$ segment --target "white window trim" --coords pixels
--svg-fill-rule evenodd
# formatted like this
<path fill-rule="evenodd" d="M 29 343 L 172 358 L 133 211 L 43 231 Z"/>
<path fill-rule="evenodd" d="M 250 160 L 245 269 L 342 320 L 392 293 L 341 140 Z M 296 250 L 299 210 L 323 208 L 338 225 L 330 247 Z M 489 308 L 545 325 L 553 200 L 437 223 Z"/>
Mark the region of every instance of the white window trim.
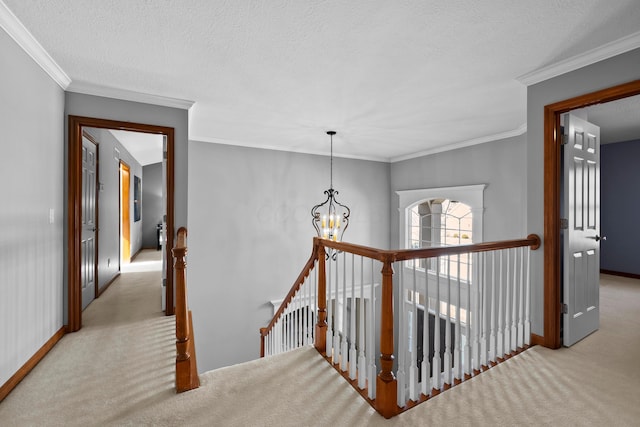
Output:
<path fill-rule="evenodd" d="M 483 200 L 483 194 L 486 184 L 473 185 L 410 190 L 400 190 L 395 192 L 399 197 L 399 205 L 400 229 L 399 242 L 400 248 L 409 248 L 408 235 L 406 227 L 409 222 L 410 209 L 417 204 L 428 200 L 441 198 L 458 201 L 470 206 L 473 217 L 472 222 L 473 226 L 472 239 L 472 243 L 483 242 L 483 215 L 484 211 Z"/>

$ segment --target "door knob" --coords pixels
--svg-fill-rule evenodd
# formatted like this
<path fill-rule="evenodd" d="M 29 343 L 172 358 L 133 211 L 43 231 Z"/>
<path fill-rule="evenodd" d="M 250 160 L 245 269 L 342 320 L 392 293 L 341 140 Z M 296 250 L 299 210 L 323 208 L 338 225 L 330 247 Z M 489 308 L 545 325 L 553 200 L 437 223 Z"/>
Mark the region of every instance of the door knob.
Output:
<path fill-rule="evenodd" d="M 607 240 L 606 236 L 601 237 L 598 235 L 597 234 L 594 238 L 597 242 L 601 240 L 605 241 Z"/>

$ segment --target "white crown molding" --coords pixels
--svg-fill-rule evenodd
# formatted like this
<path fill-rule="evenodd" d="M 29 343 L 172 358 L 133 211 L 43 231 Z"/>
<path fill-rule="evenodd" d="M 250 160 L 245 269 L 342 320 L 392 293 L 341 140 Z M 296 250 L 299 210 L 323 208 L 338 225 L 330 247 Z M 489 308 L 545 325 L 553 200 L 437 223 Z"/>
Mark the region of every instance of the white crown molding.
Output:
<path fill-rule="evenodd" d="M 70 92 L 85 94 L 136 102 L 188 110 L 194 105 L 194 101 L 180 99 L 156 95 L 116 88 L 97 85 L 92 83 L 74 80 L 66 90 Z"/>
<path fill-rule="evenodd" d="M 411 154 L 395 157 L 390 159 L 390 163 L 394 163 L 402 161 L 425 156 L 471 146 L 508 138 L 518 136 L 524 134 L 527 130 L 527 126 L 526 123 L 513 130 L 469 140 L 459 142 L 437 147 L 427 150 Z"/>
<path fill-rule="evenodd" d="M 325 156 L 329 156 L 329 153 L 325 152 L 299 149 L 292 149 L 289 147 L 264 145 L 227 140 L 219 138 L 195 136 L 189 136 L 189 142 L 201 142 L 233 146 L 268 150 L 289 152 L 293 153 Z M 371 156 L 360 156 L 344 154 L 341 154 L 334 152 L 333 156 L 337 158 L 341 158 L 389 163 L 391 159 Z"/>
<path fill-rule="evenodd" d="M 11 38 L 64 90 L 66 90 L 71 82 L 70 78 L 46 51 L 8 7 L 0 0 L 0 25 Z"/>
<path fill-rule="evenodd" d="M 535 84 L 601 61 L 632 50 L 640 47 L 640 31 L 595 48 L 583 53 L 566 59 L 542 68 L 523 75 L 517 78 L 518 81 L 527 86 Z"/>

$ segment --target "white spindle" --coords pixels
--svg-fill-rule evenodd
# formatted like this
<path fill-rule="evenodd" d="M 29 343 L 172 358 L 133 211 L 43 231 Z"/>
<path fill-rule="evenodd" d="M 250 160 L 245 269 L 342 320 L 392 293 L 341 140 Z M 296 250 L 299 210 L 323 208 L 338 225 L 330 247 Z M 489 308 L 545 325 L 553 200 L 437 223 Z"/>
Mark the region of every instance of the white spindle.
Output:
<path fill-rule="evenodd" d="M 477 268 L 477 263 L 473 260 L 475 254 L 468 254 L 467 258 L 469 262 L 467 272 L 467 289 L 466 302 L 467 300 L 466 324 L 465 343 L 463 347 L 463 358 L 464 374 L 470 376 L 472 372 L 472 345 L 472 316 L 474 316 L 477 310 L 476 306 L 472 304 L 472 294 L 471 292 L 472 286 L 477 286 L 476 274 Z M 475 318 L 473 318 L 473 329 L 475 330 L 477 323 L 475 323 Z"/>
<path fill-rule="evenodd" d="M 481 322 L 482 327 L 481 336 L 481 347 L 480 360 L 481 366 L 488 366 L 490 331 L 490 326 L 489 321 L 490 309 L 489 286 L 487 278 L 490 273 L 490 270 L 488 265 L 487 254 L 483 252 L 481 255 L 483 259 L 481 263 L 483 267 L 482 283 L 480 290 L 482 293 Z"/>
<path fill-rule="evenodd" d="M 447 263 L 447 272 L 446 305 L 446 315 L 444 320 L 445 326 L 445 348 L 443 361 L 444 369 L 444 378 L 443 380 L 445 384 L 452 384 L 451 373 L 452 368 L 451 351 L 451 285 L 451 259 L 450 255 L 446 255 Z"/>
<path fill-rule="evenodd" d="M 405 367 L 406 363 L 407 343 L 408 336 L 407 331 L 408 314 L 406 309 L 405 298 L 406 292 L 404 280 L 404 273 L 405 263 L 401 262 L 399 264 L 399 287 L 398 291 L 400 312 L 398 316 L 399 321 L 398 332 L 398 366 L 396 377 L 397 393 L 397 405 L 400 407 L 404 407 L 406 403 L 406 376 Z M 415 261 L 413 264 L 415 270 Z"/>
<path fill-rule="evenodd" d="M 510 348 L 511 352 L 515 352 L 517 349 L 517 315 L 518 303 L 517 268 L 517 248 L 512 251 L 513 255 L 513 281 L 511 285 L 513 292 L 511 306 L 512 310 L 511 323 L 511 343 Z"/>
<path fill-rule="evenodd" d="M 520 257 L 520 267 L 519 272 L 520 272 L 518 284 L 519 290 L 519 303 L 518 328 L 518 338 L 517 343 L 518 347 L 523 347 L 524 343 L 524 298 L 525 294 L 524 289 L 524 252 L 525 248 L 521 247 L 518 250 Z"/>
<path fill-rule="evenodd" d="M 508 249 L 504 252 L 506 252 L 506 256 L 505 297 L 505 310 L 504 337 L 504 353 L 501 353 L 505 355 L 510 354 L 511 332 L 511 294 L 510 290 L 512 286 L 509 280 L 511 276 L 511 263 L 510 252 L 512 252 Z"/>
<path fill-rule="evenodd" d="M 503 256 L 503 251 L 499 250 L 499 268 L 498 291 L 497 310 L 498 310 L 496 323 L 497 333 L 496 359 L 503 356 L 504 352 L 504 306 L 503 301 L 504 297 Z"/>
<path fill-rule="evenodd" d="M 339 256 L 336 256 L 335 263 L 335 297 L 334 320 L 333 324 L 334 328 L 333 333 L 333 356 L 332 360 L 333 364 L 339 364 L 340 354 L 340 333 L 342 326 L 341 320 L 343 320 L 339 310 L 340 304 L 340 293 L 339 270 L 339 261 L 338 263 Z"/>
<path fill-rule="evenodd" d="M 440 343 L 440 268 L 440 257 L 436 257 L 436 290 L 435 297 L 436 301 L 435 308 L 434 335 L 434 354 L 432 363 L 433 369 L 432 383 L 434 388 L 440 390 L 442 387 L 441 377 L 442 379 L 441 370 Z"/>
<path fill-rule="evenodd" d="M 489 300 L 490 306 L 490 314 L 491 330 L 489 340 L 489 355 L 488 357 L 489 361 L 495 361 L 496 349 L 496 318 L 497 314 L 496 309 L 497 296 L 496 287 L 496 277 L 495 252 L 491 252 L 491 295 Z"/>
<path fill-rule="evenodd" d="M 376 318 L 375 311 L 376 313 L 374 276 L 374 260 L 371 258 L 371 283 L 370 290 L 369 313 L 369 320 L 366 325 L 368 330 L 367 338 L 368 346 L 367 356 L 368 362 L 368 395 L 369 399 L 375 399 L 376 393 L 376 376 L 377 372 L 375 360 L 375 326 Z"/>
<path fill-rule="evenodd" d="M 356 362 L 357 358 L 356 343 L 356 304 L 355 281 L 355 255 L 352 254 L 351 266 L 352 266 L 351 290 L 350 309 L 351 313 L 350 320 L 350 330 L 349 337 L 350 341 L 349 360 L 349 376 L 352 380 L 356 379 L 357 371 L 357 366 Z"/>
<path fill-rule="evenodd" d="M 409 372 L 410 399 L 416 402 L 419 398 L 420 391 L 418 387 L 419 377 L 419 372 L 417 364 L 418 355 L 417 352 L 418 336 L 417 332 L 418 328 L 417 322 L 418 318 L 418 301 L 419 295 L 417 291 L 417 279 L 416 268 L 417 260 L 414 260 L 413 271 L 413 292 L 412 305 L 411 328 L 411 348 L 410 352 L 411 362 Z M 425 270 L 425 276 L 427 273 L 426 268 Z"/>
<path fill-rule="evenodd" d="M 531 252 L 530 247 L 526 247 L 527 259 L 526 265 L 525 288 L 525 311 L 524 334 L 524 341 L 525 345 L 530 345 L 530 337 L 531 333 L 530 328 L 530 258 Z"/>
<path fill-rule="evenodd" d="M 346 252 L 343 252 L 343 277 L 342 300 L 343 307 L 342 314 L 342 323 L 341 321 L 342 331 L 341 329 L 342 336 L 340 364 L 341 369 L 344 373 L 348 368 L 348 356 L 347 327 L 347 296 L 346 292 L 347 286 L 346 268 L 347 264 L 346 259 Z"/>
<path fill-rule="evenodd" d="M 361 269 L 360 288 L 360 308 L 359 317 L 360 321 L 359 328 L 358 350 L 359 354 L 358 361 L 358 386 L 362 391 L 366 386 L 366 368 L 365 345 L 365 316 L 364 312 L 365 308 L 364 301 L 365 303 L 364 286 L 364 257 L 360 257 L 361 262 L 360 271 Z"/>
<path fill-rule="evenodd" d="M 453 359 L 454 371 L 454 379 L 460 380 L 462 379 L 461 354 L 461 329 L 460 314 L 461 292 L 462 292 L 461 285 L 461 269 L 460 265 L 462 256 L 458 254 L 457 276 L 456 309 L 456 314 L 454 344 L 454 355 Z"/>
<path fill-rule="evenodd" d="M 431 260 L 429 258 L 425 264 L 425 300 L 423 316 L 423 350 L 421 368 L 421 390 L 423 395 L 430 396 L 432 390 L 431 381 L 431 365 L 429 357 L 430 344 L 429 323 L 429 283 L 428 264 Z"/>
<path fill-rule="evenodd" d="M 481 344 L 482 322 L 482 297 L 484 266 L 483 267 L 484 258 L 483 253 L 474 253 L 474 278 L 475 278 L 473 286 L 473 311 L 474 309 L 472 334 L 473 338 L 472 343 L 472 366 L 473 370 L 478 371 L 481 366 Z"/>

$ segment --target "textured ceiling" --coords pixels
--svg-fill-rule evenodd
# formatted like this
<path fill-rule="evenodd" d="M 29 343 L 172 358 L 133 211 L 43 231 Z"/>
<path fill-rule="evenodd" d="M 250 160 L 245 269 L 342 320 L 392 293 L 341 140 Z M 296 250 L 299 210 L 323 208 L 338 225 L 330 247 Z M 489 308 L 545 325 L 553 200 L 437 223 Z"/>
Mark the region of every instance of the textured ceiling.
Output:
<path fill-rule="evenodd" d="M 89 84 L 195 101 L 190 116 L 190 139 L 326 154 L 329 146 L 325 130 L 335 129 L 334 152 L 339 156 L 389 160 L 498 135 L 521 133 L 526 122 L 526 87 L 516 78 L 635 33 L 640 29 L 640 4 L 635 0 L 447 1 L 323 0 L 106 0 L 96 1 L 66 0 L 3 0 L 72 80 L 74 85 Z"/>

